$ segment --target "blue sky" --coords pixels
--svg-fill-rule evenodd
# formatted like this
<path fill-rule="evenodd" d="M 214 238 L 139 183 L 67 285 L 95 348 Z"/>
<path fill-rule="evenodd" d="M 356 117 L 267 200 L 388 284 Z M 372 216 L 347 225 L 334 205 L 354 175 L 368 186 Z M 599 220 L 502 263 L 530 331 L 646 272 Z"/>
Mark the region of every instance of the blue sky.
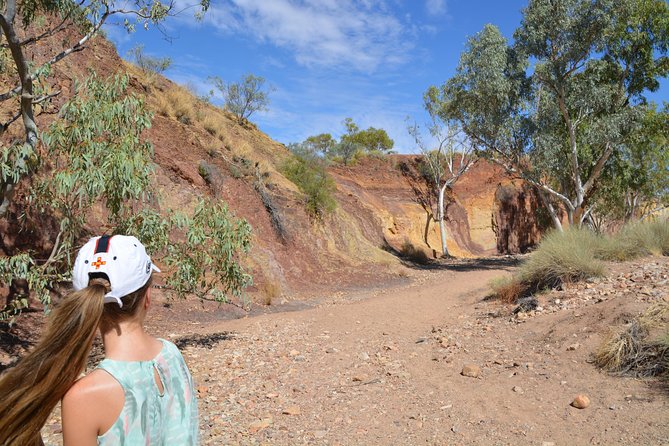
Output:
<path fill-rule="evenodd" d="M 142 44 L 148 55 L 172 58 L 173 63 L 165 75 L 176 82 L 189 85 L 202 93 L 211 90 L 206 77 L 218 76 L 227 81 L 238 81 L 246 72 L 262 76 L 276 89 L 271 93 L 269 111 L 252 116 L 251 120 L 272 138 L 285 144 L 302 141 L 308 136 L 326 132 L 339 136 L 343 131 L 342 121 L 349 116 L 362 128 L 372 126 L 385 129 L 395 142 L 395 149 L 402 153 L 415 152 L 414 145 L 406 130 L 406 117 L 421 124 L 427 119 L 422 104 L 422 95 L 429 85 L 440 85 L 453 74 L 468 36 L 475 34 L 487 23 L 494 23 L 509 39 L 519 23 L 526 0 L 214 0 L 203 21 L 197 22 L 188 9 L 165 23 L 166 36 L 154 29 L 141 30 L 129 35 L 119 26 L 107 26 L 106 31 L 123 57 L 133 45 Z M 669 100 L 669 84 L 665 80 L 661 92 L 648 96 L 657 101 Z M 187 6 L 190 0 L 178 0 L 177 5 Z"/>

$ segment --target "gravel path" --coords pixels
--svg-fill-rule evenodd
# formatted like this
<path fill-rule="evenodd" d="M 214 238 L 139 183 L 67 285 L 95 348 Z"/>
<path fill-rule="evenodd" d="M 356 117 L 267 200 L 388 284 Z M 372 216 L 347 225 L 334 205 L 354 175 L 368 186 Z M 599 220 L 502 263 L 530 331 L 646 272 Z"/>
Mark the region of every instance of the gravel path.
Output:
<path fill-rule="evenodd" d="M 610 377 L 591 365 L 591 355 L 610 325 L 616 325 L 655 302 L 669 299 L 669 263 L 665 257 L 614 266 L 608 279 L 573 286 L 541 296 L 537 310 L 513 316 L 509 307 L 484 301 L 488 280 L 508 272 L 496 269 L 420 272 L 412 285 L 324 303 L 312 309 L 200 325 L 190 337 L 182 340 L 183 352 L 195 378 L 200 399 L 202 444 L 218 445 L 292 445 L 303 444 L 332 445 L 555 444 L 669 444 L 669 395 L 657 387 L 657 381 Z M 57 412 L 45 430 L 49 444 L 59 445 Z M 577 394 L 588 394 L 592 404 L 582 411 L 569 405 Z M 462 375 L 465 365 L 474 371 L 474 377 Z"/>

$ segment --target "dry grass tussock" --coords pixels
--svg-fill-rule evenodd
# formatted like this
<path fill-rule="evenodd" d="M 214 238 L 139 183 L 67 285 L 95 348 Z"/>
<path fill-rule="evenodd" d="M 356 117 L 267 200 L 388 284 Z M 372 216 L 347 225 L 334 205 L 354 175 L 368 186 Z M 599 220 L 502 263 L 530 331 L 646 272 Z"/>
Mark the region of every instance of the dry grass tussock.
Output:
<path fill-rule="evenodd" d="M 420 264 L 424 265 L 429 263 L 430 259 L 426 252 L 421 249 L 416 247 L 407 239 L 405 239 L 402 245 L 400 253 L 402 257 L 414 263 Z"/>
<path fill-rule="evenodd" d="M 595 363 L 601 368 L 615 374 L 641 377 L 656 376 L 662 376 L 669 377 L 669 332 L 666 327 L 669 322 L 669 303 L 663 302 L 650 308 L 643 314 L 621 328 L 610 333 L 595 353 Z"/>
<path fill-rule="evenodd" d="M 263 304 L 268 306 L 272 304 L 274 300 L 280 297 L 282 293 L 281 286 L 278 280 L 268 277 L 263 283 L 260 288 L 262 299 Z"/>
<path fill-rule="evenodd" d="M 659 219 L 654 221 L 632 224 L 621 229 L 618 233 L 608 236 L 599 235 L 587 229 L 569 228 L 563 232 L 553 231 L 544 238 L 538 248 L 520 267 L 517 273 L 511 279 L 490 283 L 493 290 L 492 297 L 507 302 L 514 302 L 518 299 L 546 289 L 558 287 L 563 283 L 574 282 L 605 275 L 606 270 L 604 261 L 624 261 L 648 255 L 669 255 L 669 220 Z"/>
<path fill-rule="evenodd" d="M 596 253 L 597 257 L 605 260 L 618 261 L 624 261 L 648 255 L 669 255 L 669 222 L 664 219 L 657 219 L 649 222 L 637 223 L 625 226 L 617 233 L 609 237 L 600 237 Z"/>

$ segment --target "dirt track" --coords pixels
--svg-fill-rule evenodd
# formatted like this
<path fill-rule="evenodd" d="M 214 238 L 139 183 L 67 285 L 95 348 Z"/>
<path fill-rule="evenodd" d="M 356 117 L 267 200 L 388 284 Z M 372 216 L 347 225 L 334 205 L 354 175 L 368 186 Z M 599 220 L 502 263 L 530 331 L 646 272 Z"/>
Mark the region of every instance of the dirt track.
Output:
<path fill-rule="evenodd" d="M 410 286 L 348 297 L 347 302 L 327 302 L 310 310 L 272 314 L 200 326 L 183 350 L 197 382 L 200 399 L 202 444 L 352 445 L 493 444 L 645 444 L 650 445 L 669 444 L 669 395 L 651 380 L 609 377 L 588 362 L 609 325 L 617 324 L 646 307 L 650 301 L 667 298 L 666 277 L 669 271 L 667 258 L 659 258 L 617 267 L 608 281 L 543 296 L 545 309 L 517 320 L 505 306 L 483 301 L 489 279 L 508 272 L 496 269 L 421 271 Z M 645 284 L 638 280 L 624 292 L 604 295 L 600 288 L 618 289 L 617 273 L 624 282 L 626 271 L 644 271 L 649 267 Z M 592 404 L 581 411 L 569 405 L 580 392 L 588 395 Z M 479 378 L 461 376 L 462 367 L 473 363 L 482 369 Z M 44 431 L 58 432 L 57 418 Z M 650 294 L 635 294 L 636 286 L 645 286 Z"/>

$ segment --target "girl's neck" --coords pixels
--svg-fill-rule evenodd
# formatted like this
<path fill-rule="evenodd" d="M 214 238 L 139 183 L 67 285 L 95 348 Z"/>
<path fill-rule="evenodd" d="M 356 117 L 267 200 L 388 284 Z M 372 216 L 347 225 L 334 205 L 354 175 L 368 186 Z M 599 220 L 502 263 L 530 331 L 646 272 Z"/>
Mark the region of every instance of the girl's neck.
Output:
<path fill-rule="evenodd" d="M 119 324 L 114 329 L 102 331 L 102 339 L 106 358 L 121 361 L 140 361 L 153 359 L 160 351 L 162 344 L 157 340 L 145 332 L 142 325 L 137 321 L 126 321 Z"/>

